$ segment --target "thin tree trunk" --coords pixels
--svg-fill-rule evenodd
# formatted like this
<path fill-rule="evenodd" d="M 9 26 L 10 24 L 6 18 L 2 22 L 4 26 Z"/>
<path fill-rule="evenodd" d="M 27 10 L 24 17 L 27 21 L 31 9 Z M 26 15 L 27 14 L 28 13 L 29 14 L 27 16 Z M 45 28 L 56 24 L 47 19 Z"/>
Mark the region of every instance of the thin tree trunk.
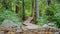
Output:
<path fill-rule="evenodd" d="M 47 0 L 48 7 L 50 5 L 51 1 L 52 0 Z"/>
<path fill-rule="evenodd" d="M 19 9 L 18 5 L 17 7 L 16 5 L 16 13 L 18 13 Z"/>
<path fill-rule="evenodd" d="M 39 0 L 35 0 L 36 3 L 35 4 L 36 16 L 35 15 L 36 19 L 35 17 L 37 23 L 39 19 Z"/>
<path fill-rule="evenodd" d="M 32 0 L 32 15 L 34 18 L 34 0 Z"/>
<path fill-rule="evenodd" d="M 7 6 L 5 1 L 7 0 L 4 0 L 2 1 L 3 7 L 7 9 Z"/>
<path fill-rule="evenodd" d="M 25 13 L 24 4 L 24 0 L 22 0 L 22 19 L 24 22 L 25 18 Z"/>

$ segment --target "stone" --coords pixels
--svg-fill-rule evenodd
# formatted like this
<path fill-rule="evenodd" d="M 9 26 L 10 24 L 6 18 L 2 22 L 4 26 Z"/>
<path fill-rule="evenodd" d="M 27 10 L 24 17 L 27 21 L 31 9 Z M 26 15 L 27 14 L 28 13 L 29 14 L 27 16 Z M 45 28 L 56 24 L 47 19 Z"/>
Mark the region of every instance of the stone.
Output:
<path fill-rule="evenodd" d="M 16 32 L 18 33 L 22 32 L 22 29 L 19 27 L 17 27 L 17 31 Z"/>
<path fill-rule="evenodd" d="M 42 28 L 47 29 L 48 29 L 52 26 L 47 25 L 49 24 L 44 24 L 42 27 Z"/>
<path fill-rule="evenodd" d="M 4 34 L 4 31 L 0 31 L 0 34 Z"/>
<path fill-rule="evenodd" d="M 10 27 L 19 26 L 19 25 L 9 20 L 5 19 L 2 23 L 1 26 L 6 27 Z"/>
<path fill-rule="evenodd" d="M 17 24 L 9 20 L 5 19 L 2 24 L 1 27 L 11 28 L 9 29 L 11 29 L 16 27 L 17 29 L 16 33 L 17 32 L 22 32 L 21 26 L 20 26 Z"/>
<path fill-rule="evenodd" d="M 45 24 L 41 27 L 46 28 L 47 28 L 50 29 L 48 28 L 56 29 L 58 28 L 54 27 L 49 23 L 47 24 Z"/>
<path fill-rule="evenodd" d="M 55 32 L 54 34 L 59 34 L 59 32 Z"/>
<path fill-rule="evenodd" d="M 40 27 L 36 25 L 31 23 L 24 23 L 28 26 L 24 26 L 28 29 L 38 29 Z"/>

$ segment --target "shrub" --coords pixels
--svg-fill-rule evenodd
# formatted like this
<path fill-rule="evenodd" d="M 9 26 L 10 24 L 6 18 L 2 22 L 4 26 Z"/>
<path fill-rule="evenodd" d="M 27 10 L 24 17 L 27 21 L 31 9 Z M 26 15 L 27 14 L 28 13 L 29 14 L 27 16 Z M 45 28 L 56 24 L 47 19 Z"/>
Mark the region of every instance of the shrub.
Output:
<path fill-rule="evenodd" d="M 3 10 L 0 14 L 0 24 L 2 24 L 3 20 L 6 19 L 13 21 L 15 23 L 20 25 L 22 23 L 19 23 L 19 19 L 17 15 L 13 12 L 8 10 Z"/>

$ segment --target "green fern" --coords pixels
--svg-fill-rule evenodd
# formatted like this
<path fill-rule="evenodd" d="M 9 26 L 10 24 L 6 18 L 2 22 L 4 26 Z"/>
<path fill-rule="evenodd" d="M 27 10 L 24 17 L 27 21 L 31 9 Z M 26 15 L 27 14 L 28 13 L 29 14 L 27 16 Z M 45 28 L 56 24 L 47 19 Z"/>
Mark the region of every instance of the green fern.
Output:
<path fill-rule="evenodd" d="M 20 21 L 19 20 L 18 16 L 15 16 L 17 15 L 13 12 L 8 10 L 4 10 L 4 12 L 3 10 L 1 14 L 0 12 L 0 19 L 1 17 L 0 21 L 0 25 L 2 23 L 4 19 L 7 19 L 12 21 L 17 24 L 21 25 Z"/>

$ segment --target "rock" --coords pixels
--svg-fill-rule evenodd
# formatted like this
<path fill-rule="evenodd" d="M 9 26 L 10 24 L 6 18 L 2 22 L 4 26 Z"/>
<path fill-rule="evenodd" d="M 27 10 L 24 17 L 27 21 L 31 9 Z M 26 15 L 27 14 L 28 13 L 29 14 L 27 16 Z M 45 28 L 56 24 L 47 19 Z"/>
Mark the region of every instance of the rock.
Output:
<path fill-rule="evenodd" d="M 45 28 L 49 28 L 56 29 L 58 28 L 52 26 L 53 24 L 51 26 L 51 23 L 47 23 L 49 24 L 45 24 L 41 27 Z"/>
<path fill-rule="evenodd" d="M 17 31 L 16 32 L 18 33 L 22 32 L 22 29 L 19 27 L 17 27 Z"/>
<path fill-rule="evenodd" d="M 17 29 L 16 33 L 17 32 L 22 32 L 21 26 L 20 26 L 17 24 L 11 21 L 6 19 L 7 20 L 4 20 L 1 26 L 1 27 L 5 27 L 13 29 L 11 28 L 13 27 L 14 28 L 15 26 Z M 17 26 L 18 27 L 16 27 L 16 26 Z"/>
<path fill-rule="evenodd" d="M 46 24 L 45 24 L 41 27 L 49 28 L 53 26 L 55 24 L 53 23 L 48 23 Z"/>
<path fill-rule="evenodd" d="M 55 32 L 54 34 L 59 34 L 59 32 Z"/>
<path fill-rule="evenodd" d="M 5 34 L 4 31 L 0 31 L 0 34 Z"/>
<path fill-rule="evenodd" d="M 9 20 L 5 19 L 2 24 L 1 26 L 8 27 L 12 27 L 17 26 L 21 27 L 19 25 Z"/>
<path fill-rule="evenodd" d="M 38 29 L 38 26 L 26 26 L 27 29 Z"/>
<path fill-rule="evenodd" d="M 49 26 L 53 26 L 55 24 L 51 22 L 52 23 L 48 23 Z"/>
<path fill-rule="evenodd" d="M 49 24 L 45 24 L 42 26 L 42 30 L 44 27 L 45 30 L 50 29 L 50 31 L 55 31 L 56 32 L 60 31 L 60 29 L 56 28 L 57 27 L 49 26 L 52 24 L 47 25 Z"/>
<path fill-rule="evenodd" d="M 28 26 L 24 26 L 28 29 L 38 29 L 40 27 L 36 25 L 31 23 L 23 23 Z"/>
<path fill-rule="evenodd" d="M 46 24 L 45 24 L 41 27 L 46 28 L 50 28 L 52 26 L 50 26 Z"/>

